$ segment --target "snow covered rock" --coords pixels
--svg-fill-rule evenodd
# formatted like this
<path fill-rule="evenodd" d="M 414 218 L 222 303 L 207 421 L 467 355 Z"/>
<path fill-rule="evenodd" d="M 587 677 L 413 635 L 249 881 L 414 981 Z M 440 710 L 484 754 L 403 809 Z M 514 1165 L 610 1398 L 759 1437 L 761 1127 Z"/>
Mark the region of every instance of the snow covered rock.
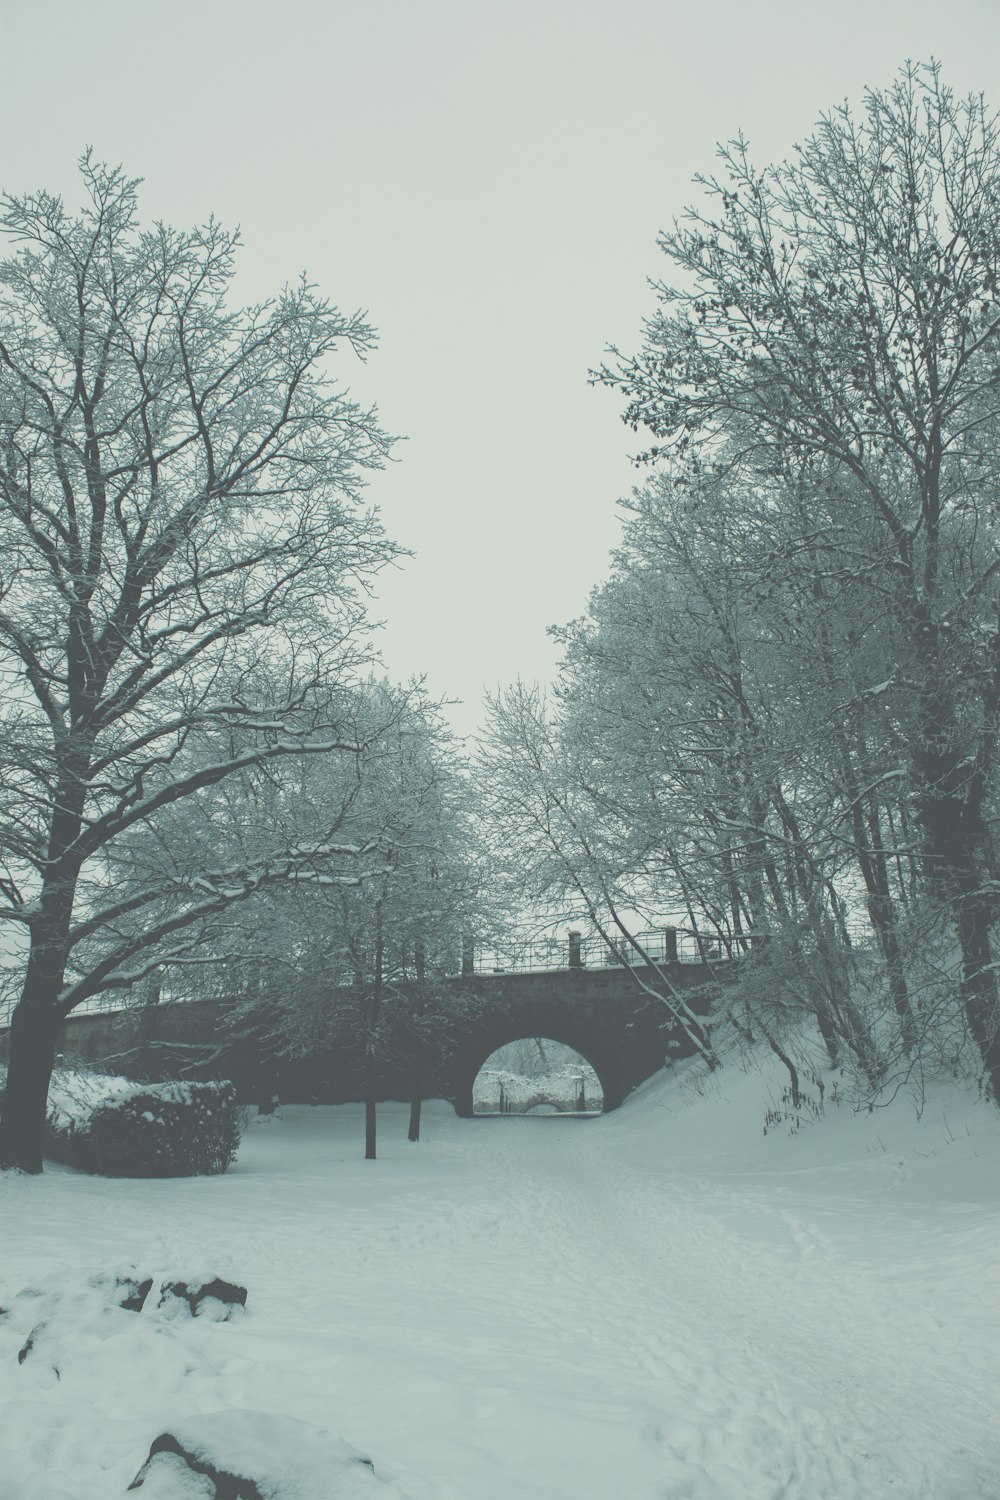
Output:
<path fill-rule="evenodd" d="M 245 1307 L 247 1296 L 247 1288 L 216 1276 L 201 1276 L 183 1280 L 176 1280 L 162 1283 L 158 1305 L 174 1312 L 178 1301 L 186 1304 L 192 1316 L 209 1315 L 216 1321 L 227 1321 L 236 1307 Z"/>
<path fill-rule="evenodd" d="M 128 1489 L 142 1490 L 144 1500 L 259 1500 L 401 1500 L 399 1489 L 377 1478 L 372 1461 L 331 1433 L 303 1421 L 262 1412 L 245 1410 L 203 1414 L 160 1434 L 153 1442 L 147 1459 Z"/>
<path fill-rule="evenodd" d="M 128 1311 L 140 1312 L 152 1287 L 153 1277 L 145 1277 L 140 1281 L 133 1276 L 122 1277 L 120 1274 L 115 1280 L 116 1291 L 120 1294 L 118 1302 L 119 1306 Z"/>
<path fill-rule="evenodd" d="M 155 1279 L 128 1265 L 115 1271 L 101 1272 L 74 1286 L 54 1277 L 39 1286 L 24 1288 L 0 1310 L 0 1320 L 19 1334 L 18 1363 L 44 1354 L 53 1368 L 59 1369 L 53 1352 L 58 1348 L 82 1348 L 87 1341 L 103 1341 L 130 1333 L 136 1319 L 121 1316 L 148 1311 L 143 1323 L 168 1323 L 178 1317 L 196 1317 L 215 1322 L 227 1321 L 236 1308 L 246 1307 L 247 1287 L 211 1273 L 174 1272 L 161 1280 L 158 1301 L 148 1299 Z"/>
<path fill-rule="evenodd" d="M 135 1267 L 129 1266 L 114 1272 L 99 1273 L 80 1285 L 72 1287 L 54 1280 L 40 1287 L 29 1287 L 18 1293 L 0 1313 L 24 1337 L 17 1352 L 18 1363 L 43 1364 L 59 1379 L 61 1361 L 67 1349 L 79 1348 L 86 1340 L 103 1342 L 118 1335 L 130 1321 L 120 1319 L 123 1312 L 140 1313 L 153 1284 L 153 1277 L 142 1277 Z"/>

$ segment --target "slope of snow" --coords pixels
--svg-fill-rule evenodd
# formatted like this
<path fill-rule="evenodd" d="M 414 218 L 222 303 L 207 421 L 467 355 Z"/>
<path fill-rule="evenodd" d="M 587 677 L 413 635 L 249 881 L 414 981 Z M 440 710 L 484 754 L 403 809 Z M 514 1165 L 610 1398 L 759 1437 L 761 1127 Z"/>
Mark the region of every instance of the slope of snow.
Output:
<path fill-rule="evenodd" d="M 381 1107 L 378 1162 L 363 1162 L 361 1108 L 291 1108 L 248 1129 L 237 1165 L 222 1177 L 149 1181 L 93 1179 L 53 1166 L 42 1179 L 8 1177 L 1 1182 L 0 1387 L 9 1406 L 0 1422 L 0 1500 L 107 1500 L 126 1491 L 159 1433 L 217 1412 L 261 1412 L 300 1420 L 371 1458 L 376 1477 L 408 1500 L 903 1500 L 995 1500 L 1000 1491 L 1000 1114 L 957 1085 L 928 1094 L 920 1120 L 906 1097 L 867 1117 L 827 1100 L 824 1116 L 764 1123 L 770 1108 L 781 1114 L 782 1070 L 769 1062 L 747 1072 L 731 1066 L 701 1084 L 691 1067 L 654 1079 L 618 1113 L 588 1121 L 555 1117 L 458 1120 L 445 1104 L 427 1106 L 424 1141 L 408 1144 L 404 1106 Z M 162 1282 L 191 1264 L 248 1286 L 247 1310 L 228 1322 L 164 1316 L 151 1296 L 141 1312 L 97 1313 L 86 1281 L 125 1262 Z M 24 1363 L 18 1362 L 35 1303 L 44 1325 Z"/>

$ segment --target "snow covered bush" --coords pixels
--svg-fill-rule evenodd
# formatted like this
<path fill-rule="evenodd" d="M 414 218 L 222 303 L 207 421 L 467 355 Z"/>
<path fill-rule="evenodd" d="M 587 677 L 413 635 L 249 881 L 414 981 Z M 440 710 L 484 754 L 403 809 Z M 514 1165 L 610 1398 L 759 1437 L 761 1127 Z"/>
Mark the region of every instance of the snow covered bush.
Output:
<path fill-rule="evenodd" d="M 234 1086 L 228 1082 L 171 1082 L 152 1085 L 96 1075 L 56 1072 L 50 1086 L 46 1138 L 46 1154 L 78 1168 L 108 1176 L 157 1177 L 223 1173 L 235 1159 L 240 1141 L 240 1117 Z"/>

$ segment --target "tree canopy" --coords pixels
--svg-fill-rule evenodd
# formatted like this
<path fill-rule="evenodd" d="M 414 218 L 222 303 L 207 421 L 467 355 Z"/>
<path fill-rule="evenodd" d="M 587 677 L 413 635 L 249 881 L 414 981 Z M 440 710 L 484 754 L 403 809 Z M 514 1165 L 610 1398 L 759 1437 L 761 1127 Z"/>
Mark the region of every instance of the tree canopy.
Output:
<path fill-rule="evenodd" d="M 520 692 L 499 703 L 490 749 L 520 787 L 533 780 L 531 878 L 614 928 L 623 912 L 664 911 L 732 951 L 756 954 L 741 991 L 755 1006 L 715 1018 L 780 1047 L 791 1023 L 813 1014 L 832 1058 L 851 1057 L 872 1091 L 960 1048 L 967 1032 L 989 1089 L 1000 1098 L 1000 1023 L 994 951 L 1000 877 L 995 845 L 1000 717 L 1000 518 L 997 511 L 1000 396 L 1000 123 L 981 98 L 956 99 L 935 67 L 905 67 L 890 87 L 827 113 L 789 160 L 758 168 L 743 138 L 720 147 L 717 173 L 697 178 L 703 197 L 659 239 L 668 267 L 637 353 L 613 349 L 595 377 L 625 398 L 624 422 L 650 441 L 637 460 L 655 472 L 626 504 L 624 541 L 585 618 L 559 632 L 566 652 L 553 708 L 546 715 Z"/>
<path fill-rule="evenodd" d="M 307 849 L 262 841 L 242 867 L 191 869 L 174 880 L 167 915 L 163 890 L 133 888 L 124 909 L 107 877 L 126 841 L 213 786 L 293 756 L 359 753 L 356 727 L 345 714 L 344 684 L 365 658 L 364 605 L 369 579 L 397 552 L 362 499 L 364 475 L 385 462 L 390 440 L 333 376 L 332 362 L 345 350 L 363 358 L 375 337 L 363 314 L 343 315 L 305 279 L 256 307 L 231 304 L 238 236 L 214 222 L 186 231 L 139 221 L 136 182 L 86 156 L 80 161 L 85 205 L 77 214 L 46 192 L 2 199 L 0 225 L 17 249 L 0 267 L 0 664 L 7 685 L 0 726 L 3 802 L 0 807 L 1 917 L 26 933 L 25 985 L 13 1016 L 2 1156 L 37 1171 L 45 1096 L 56 1030 L 69 1009 L 110 984 L 133 982 L 147 962 L 183 957 L 176 945 L 213 911 L 308 861 L 358 859 L 319 829 Z"/>

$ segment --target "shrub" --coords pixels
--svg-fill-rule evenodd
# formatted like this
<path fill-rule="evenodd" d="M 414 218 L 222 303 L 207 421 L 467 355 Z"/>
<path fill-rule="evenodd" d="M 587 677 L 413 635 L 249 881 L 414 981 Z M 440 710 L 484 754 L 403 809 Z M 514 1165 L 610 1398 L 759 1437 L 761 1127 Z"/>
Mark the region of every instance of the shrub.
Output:
<path fill-rule="evenodd" d="M 229 1082 L 175 1082 L 151 1085 L 132 1084 L 126 1080 L 70 1075 L 64 1078 L 54 1075 L 47 1124 L 47 1154 L 78 1168 L 108 1176 L 162 1177 L 223 1173 L 235 1159 L 241 1134 L 235 1087 Z"/>

